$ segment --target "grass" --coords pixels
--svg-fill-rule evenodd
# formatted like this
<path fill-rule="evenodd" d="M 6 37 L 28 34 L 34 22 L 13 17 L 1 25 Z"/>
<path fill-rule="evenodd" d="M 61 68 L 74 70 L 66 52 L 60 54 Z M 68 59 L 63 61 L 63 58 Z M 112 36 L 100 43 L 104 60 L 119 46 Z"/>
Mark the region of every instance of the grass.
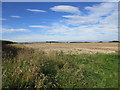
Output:
<path fill-rule="evenodd" d="M 13 46 L 15 45 L 8 45 L 3 49 L 2 74 L 3 74 L 2 81 L 3 88 L 118 88 L 118 55 L 117 53 L 107 54 L 99 54 L 101 53 L 93 54 L 66 54 L 61 51 L 62 52 L 52 52 L 46 53 L 43 51 L 36 51 L 33 49 L 29 49 L 22 46 L 22 48 Z M 6 52 L 7 49 L 7 54 Z"/>

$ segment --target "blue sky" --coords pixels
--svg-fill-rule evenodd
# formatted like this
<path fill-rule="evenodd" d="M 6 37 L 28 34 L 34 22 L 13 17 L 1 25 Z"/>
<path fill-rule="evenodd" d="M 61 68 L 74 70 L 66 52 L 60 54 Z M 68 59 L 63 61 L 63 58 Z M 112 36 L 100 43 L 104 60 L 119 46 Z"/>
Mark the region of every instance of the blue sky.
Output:
<path fill-rule="evenodd" d="M 30 42 L 54 40 L 59 41 L 105 41 L 118 40 L 118 28 L 117 24 L 118 16 L 117 3 L 103 2 L 67 2 L 62 2 L 64 3 L 58 2 L 10 2 L 2 3 L 2 18 L 0 19 L 2 22 L 2 39 L 7 40 L 22 42 L 30 41 Z"/>

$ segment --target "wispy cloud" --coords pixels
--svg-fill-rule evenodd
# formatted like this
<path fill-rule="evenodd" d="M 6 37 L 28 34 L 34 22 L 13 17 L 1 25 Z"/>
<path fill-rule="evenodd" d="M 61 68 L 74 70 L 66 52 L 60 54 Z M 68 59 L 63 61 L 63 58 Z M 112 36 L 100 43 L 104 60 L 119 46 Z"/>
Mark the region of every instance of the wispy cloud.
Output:
<path fill-rule="evenodd" d="M 20 28 L 16 29 L 10 28 L 2 28 L 1 27 L 0 32 L 4 33 L 11 32 L 24 32 L 28 31 L 28 29 Z"/>
<path fill-rule="evenodd" d="M 55 6 L 51 8 L 50 9 L 57 12 L 62 12 L 67 12 L 67 16 L 65 13 L 63 13 L 62 17 L 63 18 L 58 21 L 60 22 L 51 22 L 47 24 L 50 26 L 44 25 L 40 25 L 39 23 L 35 22 L 34 25 L 29 25 L 28 27 L 40 30 L 40 33 L 38 33 L 39 31 L 33 33 L 29 33 L 29 35 L 18 35 L 17 37 L 15 36 L 11 36 L 9 39 L 16 41 L 38 41 L 55 40 L 69 40 L 67 41 L 74 40 L 85 40 L 83 41 L 90 40 L 104 40 L 102 41 L 111 40 L 118 40 L 118 21 L 117 23 L 118 17 L 118 12 L 117 8 L 118 8 L 116 3 L 100 3 L 92 6 L 87 7 L 89 6 L 84 7 L 84 10 L 79 10 L 79 8 L 77 7 L 72 6 L 68 5 L 61 5 Z M 15 29 L 6 29 L 2 31 L 10 32 L 19 31 L 23 31 L 25 30 Z M 31 9 L 27 11 L 40 12 L 42 11 L 37 9 L 31 10 Z M 44 29 L 41 34 L 41 30 L 39 29 Z M 43 34 L 44 32 L 44 36 Z"/>
<path fill-rule="evenodd" d="M 116 3 L 100 3 L 102 4 L 98 4 L 91 7 L 85 7 L 86 11 L 87 9 L 89 13 L 83 16 L 81 15 L 64 15 L 61 17 L 65 17 L 63 18 L 65 19 L 60 21 L 67 23 L 66 24 L 72 25 L 76 25 L 74 26 L 84 24 L 91 24 L 89 25 L 98 23 L 101 24 L 112 24 L 116 25 L 115 24 L 117 25 L 118 15 L 118 5 L 117 7 Z"/>
<path fill-rule="evenodd" d="M 21 16 L 11 16 L 9 17 L 16 18 L 21 18 Z"/>
<path fill-rule="evenodd" d="M 0 21 L 8 20 L 7 19 L 3 18 L 0 18 Z"/>
<path fill-rule="evenodd" d="M 86 11 L 87 9 L 89 13 L 84 16 L 82 15 L 65 15 L 61 16 L 65 19 L 61 20 L 64 22 L 58 23 L 59 22 L 51 24 L 51 26 L 45 26 L 45 27 L 48 27 L 43 29 L 46 29 L 47 34 L 52 35 L 50 36 L 39 36 L 40 37 L 46 37 L 42 40 L 46 39 L 50 39 L 48 38 L 59 40 L 91 40 L 116 40 L 118 39 L 118 35 L 117 20 L 118 20 L 117 7 L 115 3 L 100 3 L 102 4 L 95 5 L 91 7 L 85 7 Z M 70 25 L 72 25 L 75 27 L 70 27 Z M 38 36 L 37 36 L 35 36 L 36 40 Z M 43 25 L 42 27 L 41 25 L 40 28 L 44 27 Z M 64 36 L 64 38 L 61 37 Z M 54 35 L 56 36 L 51 36 Z M 99 12 L 100 10 L 100 14 Z M 33 27 L 35 27 L 34 25 Z M 39 27 L 38 25 L 37 27 Z"/>
<path fill-rule="evenodd" d="M 38 34 L 22 35 L 24 36 L 19 35 L 16 37 L 12 37 L 9 39 L 16 41 L 36 41 L 34 40 L 39 41 L 54 40 L 70 41 L 73 40 L 71 41 L 77 40 L 77 41 L 96 40 L 94 41 L 101 40 L 105 41 L 114 40 L 118 40 L 118 32 L 117 27 L 116 27 L 113 25 L 93 25 L 85 26 L 87 25 L 82 25 L 75 27 L 70 27 L 66 25 L 58 23 L 55 23 L 50 26 L 48 27 L 50 28 L 45 28 L 44 27 L 46 34 L 42 35 L 43 34 Z"/>
<path fill-rule="evenodd" d="M 57 5 L 59 6 L 55 6 L 51 8 L 50 9 L 57 12 L 64 12 L 77 14 L 81 12 L 80 11 L 78 7 L 71 6 L 67 5 Z"/>
<path fill-rule="evenodd" d="M 29 27 L 34 28 L 43 28 L 48 29 L 49 27 L 48 26 L 36 25 L 29 25 Z"/>
<path fill-rule="evenodd" d="M 98 17 L 108 15 L 114 11 L 116 10 L 117 11 L 118 10 L 118 6 L 117 3 L 102 3 L 100 4 L 94 5 L 91 7 L 85 7 L 86 11 L 87 9 L 88 11 L 89 12 L 91 16 L 96 17 Z M 93 15 L 93 13 L 94 13 L 94 14 Z"/>
<path fill-rule="evenodd" d="M 32 12 L 45 12 L 47 11 L 36 9 L 25 9 Z"/>

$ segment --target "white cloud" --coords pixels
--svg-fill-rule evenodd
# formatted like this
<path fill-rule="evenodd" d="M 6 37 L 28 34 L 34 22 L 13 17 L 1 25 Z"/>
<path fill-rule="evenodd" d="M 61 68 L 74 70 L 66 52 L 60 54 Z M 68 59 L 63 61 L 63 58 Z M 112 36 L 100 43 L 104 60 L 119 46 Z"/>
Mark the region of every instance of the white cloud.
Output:
<path fill-rule="evenodd" d="M 77 7 L 66 5 L 58 5 L 60 6 L 55 6 L 51 8 L 50 9 L 57 12 L 63 12 L 72 13 L 79 14 L 80 12 L 79 8 Z"/>
<path fill-rule="evenodd" d="M 105 41 L 109 40 L 107 41 L 112 40 L 117 40 L 117 34 L 115 33 L 116 34 L 111 33 L 103 35 L 101 34 L 90 31 L 90 32 L 83 33 L 80 35 L 81 34 L 77 35 L 63 35 L 65 36 L 59 35 L 43 35 L 35 34 L 25 35 L 21 35 L 16 37 L 12 37 L 8 39 L 15 41 L 19 41 L 20 43 L 20 41 L 24 42 L 28 41 L 26 42 L 31 41 L 46 41 L 50 40 L 63 41 L 96 41 L 100 40 L 101 42 L 101 40 Z M 112 37 L 109 36 L 112 35 Z M 93 33 L 90 33 L 91 32 Z"/>
<path fill-rule="evenodd" d="M 113 25 L 88 25 L 90 26 L 83 25 L 74 27 L 70 27 L 66 25 L 58 23 L 53 23 L 52 25 L 48 27 L 48 29 L 46 28 L 45 32 L 47 33 L 43 35 L 38 33 L 37 34 L 23 35 L 22 36 L 20 35 L 16 37 L 13 37 L 13 36 L 8 39 L 10 39 L 14 41 L 36 41 L 34 40 L 39 41 L 55 40 L 62 41 L 90 41 L 88 40 L 92 41 L 90 40 L 95 41 L 99 41 L 97 40 L 101 41 L 101 40 L 105 41 L 114 40 L 118 40 L 118 31 L 117 27 L 116 27 Z"/>
<path fill-rule="evenodd" d="M 16 18 L 21 18 L 21 16 L 11 16 L 9 17 Z"/>
<path fill-rule="evenodd" d="M 113 25 L 91 25 L 85 26 L 87 25 L 82 25 L 74 27 L 70 27 L 62 24 L 56 24 L 58 23 L 52 25 L 50 30 L 48 31 L 53 34 L 59 33 L 58 34 L 73 35 L 79 35 L 84 34 L 82 35 L 87 36 L 87 34 L 96 35 L 98 33 L 98 34 L 106 32 L 109 34 L 109 33 L 113 34 L 111 33 L 117 33 L 118 31 L 117 27 Z M 96 34 L 93 34 L 93 32 L 96 33 Z"/>
<path fill-rule="evenodd" d="M 71 15 L 64 15 L 62 16 L 63 18 L 62 22 L 52 23 L 51 26 L 33 25 L 29 25 L 29 27 L 34 28 L 41 28 L 46 29 L 44 35 L 40 34 L 37 33 L 37 34 L 26 35 L 8 38 L 15 41 L 39 41 L 56 40 L 62 40 L 69 41 L 73 40 L 84 41 L 95 40 L 99 41 L 103 40 L 104 41 L 118 40 L 118 25 L 117 27 L 118 22 L 117 19 L 118 21 L 117 3 L 100 3 L 102 4 L 98 4 L 91 7 L 87 7 L 84 9 L 88 10 L 88 14 L 83 15 L 85 16 L 79 14 L 79 15 L 74 14 L 72 11 L 67 11 L 67 9 L 55 9 L 58 10 L 60 12 L 68 12 L 73 14 Z M 73 9 L 68 9 L 71 10 Z"/>
<path fill-rule="evenodd" d="M 100 4 L 92 7 L 88 9 L 88 6 L 87 9 L 90 12 L 84 16 L 80 15 L 65 15 L 61 16 L 65 19 L 63 19 L 63 22 L 59 23 L 54 23 L 48 28 L 46 28 L 46 32 L 50 35 L 33 35 L 33 38 L 40 41 L 51 40 L 80 40 L 78 41 L 83 40 L 101 40 L 105 41 L 114 40 L 118 40 L 118 29 L 117 25 L 118 21 L 118 16 L 117 7 L 114 5 L 118 5 L 114 3 L 102 3 Z M 30 40 L 33 40 L 28 36 L 24 36 Z M 19 40 L 21 39 L 18 36 Z M 100 12 L 100 13 L 98 12 L 99 10 Z M 107 9 L 105 10 L 104 10 L 103 9 Z M 103 16 L 105 17 L 100 17 Z M 69 26 L 72 25 L 74 26 Z M 102 12 L 102 10 L 104 11 Z M 107 6 L 109 7 L 106 7 Z M 38 39 L 39 38 L 41 39 Z"/>
<path fill-rule="evenodd" d="M 98 2 L 119 2 L 120 0 L 98 0 Z"/>
<path fill-rule="evenodd" d="M 3 18 L 0 18 L 0 21 L 8 20 L 7 19 Z"/>
<path fill-rule="evenodd" d="M 102 24 L 115 24 L 113 25 L 117 24 L 118 16 L 118 7 L 117 5 L 119 4 L 115 3 L 100 3 L 102 4 L 98 4 L 90 7 L 85 7 L 86 10 L 88 10 L 88 14 L 84 15 L 85 16 L 79 15 L 63 15 L 62 17 L 66 18 L 65 19 L 61 21 L 63 22 L 70 25 L 74 25 L 77 26 L 75 25 L 88 24 L 93 24 L 97 23 Z"/>
<path fill-rule="evenodd" d="M 76 15 L 65 15 L 61 17 L 69 18 L 78 19 L 76 18 L 81 18 L 81 16 L 76 16 L 78 15 L 74 16 Z"/>
<path fill-rule="evenodd" d="M 64 22 L 70 25 L 75 25 L 76 26 L 81 24 L 85 24 L 96 23 L 101 19 L 99 18 L 86 16 L 82 16 L 70 15 L 63 15 L 65 16 L 61 16 L 65 18 L 64 20 L 61 20 L 61 22 Z"/>
<path fill-rule="evenodd" d="M 118 9 L 118 3 L 112 2 L 114 3 L 103 3 L 95 5 L 94 5 L 91 7 L 85 7 L 86 11 L 87 9 L 89 13 L 90 11 L 90 16 L 94 17 L 98 17 L 108 15 L 114 11 L 117 11 Z"/>
<path fill-rule="evenodd" d="M 25 32 L 29 30 L 21 28 L 17 29 L 10 28 L 10 29 L 5 28 L 1 28 L 0 30 L 2 33 L 13 32 Z"/>
<path fill-rule="evenodd" d="M 36 9 L 25 9 L 32 12 L 45 12 L 47 11 Z"/>
<path fill-rule="evenodd" d="M 105 18 L 100 20 L 101 25 L 102 24 L 104 24 L 107 25 L 105 24 L 109 25 L 113 25 L 117 27 L 118 25 L 118 11 L 115 11 L 113 12 L 108 16 Z"/>
<path fill-rule="evenodd" d="M 45 29 L 47 30 L 45 32 L 47 33 L 46 37 L 48 35 L 48 38 L 47 37 L 45 38 L 43 38 L 43 40 L 46 39 L 46 40 L 50 38 L 52 37 L 53 38 L 54 36 L 54 39 L 59 40 L 68 40 L 72 39 L 70 40 L 76 40 L 74 39 L 79 40 L 111 40 L 109 39 L 114 40 L 112 39 L 117 40 L 118 34 L 118 30 L 116 26 L 112 25 L 103 25 L 105 24 L 101 25 L 103 24 L 95 25 L 83 25 L 72 27 L 70 27 L 61 23 L 62 24 L 58 23 L 53 23 L 52 25 Z M 41 35 L 40 35 L 41 37 L 43 36 Z M 41 38 L 40 40 L 42 40 Z M 65 38 L 62 38 L 63 37 Z"/>
<path fill-rule="evenodd" d="M 62 37 L 64 36 L 52 35 L 38 35 L 34 34 L 36 35 L 32 34 L 34 35 L 26 35 L 18 36 L 14 38 L 14 37 L 8 39 L 15 41 L 20 41 L 24 42 L 28 41 L 26 42 L 31 41 L 36 41 L 34 40 L 39 41 L 43 41 L 54 40 L 58 41 L 57 40 L 61 41 L 66 40 L 66 41 L 69 40 L 67 41 L 76 40 L 82 40 L 80 38 L 82 37 L 78 38 L 78 36 L 73 36 L 75 37 L 71 36 L 66 36 Z M 24 38 L 23 39 L 23 37 L 24 37 Z"/>
<path fill-rule="evenodd" d="M 36 28 L 43 28 L 48 29 L 49 27 L 48 26 L 36 25 L 29 25 L 29 27 Z"/>
<path fill-rule="evenodd" d="M 62 0 L 57 0 L 57 2 L 116 2 L 120 1 L 120 0 L 66 0 L 68 1 Z M 14 0 L 2 0 L 2 2 L 30 2 L 31 1 L 32 3 L 32 0 L 28 1 L 29 0 L 16 0 L 18 1 Z M 40 2 L 56 2 L 56 0 L 41 0 Z M 40 1 L 38 0 L 34 0 L 34 2 L 38 2 Z"/>

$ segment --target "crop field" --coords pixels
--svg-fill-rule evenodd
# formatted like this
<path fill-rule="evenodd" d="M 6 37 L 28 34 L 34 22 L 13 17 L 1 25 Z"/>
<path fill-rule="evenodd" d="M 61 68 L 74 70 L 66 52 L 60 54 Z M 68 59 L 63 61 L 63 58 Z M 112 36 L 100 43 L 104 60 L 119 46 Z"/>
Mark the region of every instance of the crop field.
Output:
<path fill-rule="evenodd" d="M 113 53 L 118 52 L 118 43 L 35 43 L 31 44 L 25 44 L 23 45 L 29 48 L 33 48 L 39 50 L 43 50 L 47 52 L 50 51 L 62 51 L 66 53 L 71 53 L 69 52 L 77 54 L 78 52 L 78 54 L 81 53 Z"/>
<path fill-rule="evenodd" d="M 118 88 L 118 55 L 119 57 L 118 50 L 118 43 L 34 43 L 30 44 L 9 44 L 3 45 L 2 52 L 2 87 L 5 88 L 73 88 L 71 89 L 78 88 Z"/>

